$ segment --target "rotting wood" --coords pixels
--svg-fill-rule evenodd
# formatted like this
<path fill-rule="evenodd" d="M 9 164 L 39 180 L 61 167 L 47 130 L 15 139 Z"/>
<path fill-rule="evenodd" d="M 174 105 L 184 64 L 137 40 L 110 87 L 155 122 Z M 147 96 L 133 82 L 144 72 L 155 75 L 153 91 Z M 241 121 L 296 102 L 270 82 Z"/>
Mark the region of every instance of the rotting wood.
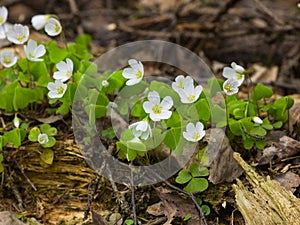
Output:
<path fill-rule="evenodd" d="M 286 190 L 275 180 L 271 180 L 269 176 L 265 180 L 254 171 L 241 157 L 239 153 L 234 153 L 233 156 L 244 170 L 246 174 L 246 178 L 250 185 L 250 188 L 244 185 L 241 180 L 237 179 L 237 184 L 234 184 L 233 187 L 235 194 L 237 206 L 242 215 L 247 225 L 286 225 L 288 224 L 293 225 L 300 224 L 300 199 L 296 198 L 291 192 Z"/>

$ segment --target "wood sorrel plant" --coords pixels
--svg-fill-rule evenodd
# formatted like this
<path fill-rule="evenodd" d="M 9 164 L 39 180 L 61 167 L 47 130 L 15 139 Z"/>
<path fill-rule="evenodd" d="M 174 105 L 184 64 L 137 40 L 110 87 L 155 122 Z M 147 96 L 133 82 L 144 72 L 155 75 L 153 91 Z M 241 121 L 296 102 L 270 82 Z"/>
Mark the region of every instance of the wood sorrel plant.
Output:
<path fill-rule="evenodd" d="M 18 58 L 12 49 L 6 50 L 1 50 L 0 55 L 1 68 L 0 75 L 0 109 L 9 114 L 25 110 L 29 111 L 33 108 L 43 105 L 47 114 L 60 114 L 64 115 L 69 113 L 72 105 L 75 91 L 82 77 L 87 76 L 91 76 L 97 72 L 97 66 L 89 60 L 93 57 L 88 48 L 91 38 L 89 35 L 82 35 L 76 38 L 75 42 L 62 47 L 57 41 L 53 40 L 48 43 L 39 43 L 35 40 L 29 39 L 29 27 L 19 24 L 11 25 L 6 23 L 8 12 L 5 6 L 0 7 L 0 39 L 7 38 L 12 44 L 23 45 L 25 58 Z M 28 124 L 23 122 L 16 116 L 13 122 L 14 126 L 3 126 L 0 130 L 0 150 L 9 144 L 14 147 L 20 147 L 27 136 L 30 141 L 37 142 L 44 148 L 52 147 L 55 143 L 56 128 L 52 127 L 48 124 L 42 124 L 38 127 L 31 128 Z M 59 21 L 54 15 L 37 15 L 32 18 L 32 24 L 35 29 L 39 30 L 44 28 L 46 33 L 50 36 L 54 36 L 61 35 L 64 40 L 63 30 Z M 53 156 L 53 152 L 45 149 L 41 154 L 41 159 L 48 165 L 52 163 Z M 4 171 L 2 165 L 3 157 L 0 152 L 0 173 Z"/>
<path fill-rule="evenodd" d="M 98 71 L 97 65 L 89 61 L 93 57 L 88 48 L 91 38 L 87 35 L 79 36 L 74 42 L 63 47 L 54 40 L 44 44 L 39 43 L 35 40 L 29 39 L 29 28 L 16 23 L 4 36 L 13 43 L 24 45 L 24 52 L 27 58 L 17 58 L 12 50 L 1 51 L 0 62 L 4 68 L 0 72 L 0 109 L 10 113 L 15 113 L 21 110 L 30 110 L 30 106 L 43 105 L 49 114 L 69 114 L 74 100 L 75 91 L 84 96 L 82 109 L 88 116 L 87 131 L 93 136 L 98 135 L 91 127 L 96 125 L 97 118 L 103 121 L 108 117 L 114 115 L 119 118 L 128 117 L 129 125 L 117 135 L 113 126 L 106 126 L 101 135 L 112 140 L 116 148 L 113 154 L 122 160 L 131 164 L 138 163 L 150 164 L 151 160 L 150 156 L 153 152 L 167 149 L 181 155 L 185 147 L 199 142 L 205 137 L 207 129 L 211 127 L 228 127 L 227 134 L 230 139 L 240 137 L 246 150 L 256 147 L 262 149 L 266 145 L 264 138 L 268 130 L 279 128 L 288 120 L 288 110 L 294 102 L 288 97 L 284 97 L 271 102 L 273 91 L 260 83 L 249 92 L 249 99 L 239 99 L 238 94 L 239 88 L 247 77 L 246 70 L 242 67 L 233 62 L 230 67 L 225 67 L 223 73 L 226 81 L 214 78 L 209 80 L 209 91 L 200 85 L 196 85 L 192 77 L 180 75 L 176 77 L 171 85 L 157 81 L 147 82 L 144 78 L 144 68 L 143 63 L 135 59 L 128 59 L 129 67 L 122 70 L 111 72 L 106 72 L 100 76 L 95 76 Z M 33 142 L 38 142 L 44 149 L 42 155 L 43 162 L 50 166 L 53 159 L 53 152 L 45 149 L 53 146 L 55 142 L 56 128 L 46 124 L 33 127 L 23 122 L 20 127 L 16 126 L 12 129 L 2 128 L 0 138 L 0 150 L 9 143 L 18 148 L 26 138 Z M 180 170 L 175 182 L 185 185 L 184 190 L 191 192 L 201 192 L 208 188 L 207 176 L 209 171 L 198 162 L 193 162 L 184 170 Z M 63 30 L 58 19 L 50 15 L 38 15 L 32 18 L 32 24 L 35 29 L 44 29 L 47 34 L 51 36 L 63 35 Z M 212 104 L 212 98 L 218 95 L 221 87 L 226 101 L 219 104 Z M 91 139 L 87 137 L 84 144 L 91 144 Z M 4 157 L 0 153 L 0 165 Z M 4 168 L 0 167 L 0 173 Z"/>

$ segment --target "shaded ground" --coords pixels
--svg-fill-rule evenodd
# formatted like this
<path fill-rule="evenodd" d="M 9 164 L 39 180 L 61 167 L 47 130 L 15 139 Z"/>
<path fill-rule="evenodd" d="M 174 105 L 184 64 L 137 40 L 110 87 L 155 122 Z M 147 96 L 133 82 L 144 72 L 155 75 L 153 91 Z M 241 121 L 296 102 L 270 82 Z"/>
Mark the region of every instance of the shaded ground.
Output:
<path fill-rule="evenodd" d="M 162 1 L 158 0 L 122 1 L 113 0 L 101 1 L 94 0 L 68 1 L 44 0 L 31 2 L 14 0 L 5 0 L 1 3 L 7 6 L 10 12 L 9 21 L 13 23 L 30 23 L 31 16 L 42 13 L 55 13 L 61 20 L 68 40 L 72 41 L 78 34 L 87 32 L 93 36 L 93 53 L 97 56 L 114 47 L 137 40 L 154 39 L 170 41 L 186 47 L 202 57 L 218 76 L 223 65 L 235 61 L 251 68 L 255 77 L 254 82 L 267 82 L 281 95 L 300 93 L 300 46 L 299 42 L 300 30 L 300 13 L 296 6 L 297 1 L 288 0 L 263 1 L 262 4 L 255 0 L 232 0 L 222 1 L 212 0 L 206 1 L 188 0 L 178 1 L 172 0 Z M 71 118 L 64 118 L 64 123 L 56 122 L 61 129 L 60 141 L 55 147 L 55 160 L 52 167 L 45 169 L 40 166 L 38 155 L 34 152 L 35 144 L 18 149 L 9 149 L 5 152 L 8 161 L 6 183 L 0 195 L 0 210 L 8 210 L 19 213 L 25 208 L 21 215 L 35 218 L 43 224 L 80 224 L 97 175 L 86 164 L 74 142 L 74 138 L 70 129 Z M 139 218 L 146 224 L 164 224 L 166 211 L 156 208 L 149 213 L 149 207 L 163 199 L 173 203 L 173 208 L 183 208 L 192 205 L 191 201 L 163 184 L 136 189 L 137 206 Z M 233 191 L 230 184 L 211 185 L 208 191 L 199 196 L 214 209 L 208 219 L 211 224 L 244 224 L 239 212 L 235 210 Z M 98 188 L 93 199 L 92 210 L 104 217 L 111 215 L 111 212 L 118 212 L 130 217 L 130 189 L 125 186 L 117 186 L 119 192 L 115 192 L 117 187 L 101 177 Z M 268 164 L 257 169 L 263 174 L 275 174 L 283 169 L 291 161 L 287 161 L 270 168 Z M 153 68 L 153 75 L 169 74 L 165 67 Z M 181 219 L 175 219 L 173 224 L 187 224 Z M 299 174 L 298 166 L 287 170 Z M 252 155 L 245 153 L 245 159 L 253 160 Z M 165 197 L 158 194 L 162 192 L 166 192 Z M 299 197 L 299 188 L 294 194 Z M 298 160 L 292 165 L 300 165 Z M 40 118 L 44 115 L 33 115 Z M 296 139 L 299 135 L 293 133 Z M 120 200 L 126 200 L 121 205 Z M 196 210 L 191 207 L 188 211 Z"/>

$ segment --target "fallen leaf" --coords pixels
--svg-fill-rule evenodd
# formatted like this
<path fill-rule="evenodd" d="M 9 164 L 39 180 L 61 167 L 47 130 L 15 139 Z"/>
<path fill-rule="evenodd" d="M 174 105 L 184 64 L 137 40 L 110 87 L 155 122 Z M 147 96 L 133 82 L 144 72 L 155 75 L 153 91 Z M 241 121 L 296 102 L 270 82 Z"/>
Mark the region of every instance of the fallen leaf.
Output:
<path fill-rule="evenodd" d="M 210 174 L 208 179 L 214 184 L 225 182 L 231 182 L 242 174 L 243 170 L 242 169 L 233 157 L 233 151 L 230 144 L 228 139 L 222 129 L 215 128 L 208 130 L 209 136 L 209 144 L 207 148 L 206 152 L 209 156 L 210 162 Z"/>
<path fill-rule="evenodd" d="M 300 153 L 300 142 L 294 139 L 287 136 L 284 136 L 280 138 L 278 147 L 273 145 L 264 149 L 262 155 L 257 157 L 258 165 L 264 165 L 268 164 L 273 161 L 278 162 L 285 158 L 293 156 Z"/>
<path fill-rule="evenodd" d="M 159 216 L 164 215 L 164 211 L 163 207 L 162 202 L 157 202 L 159 203 L 156 203 L 147 207 L 147 213 L 151 214 L 149 215 Z"/>
<path fill-rule="evenodd" d="M 94 225 L 106 225 L 107 223 L 102 217 L 101 215 L 96 213 L 97 212 L 92 211 L 92 220 Z"/>
<path fill-rule="evenodd" d="M 186 199 L 182 197 L 182 196 L 175 192 L 168 192 L 166 188 L 161 187 L 157 187 L 156 190 L 158 195 L 161 200 L 161 202 L 164 214 L 166 215 L 168 219 L 164 224 L 165 225 L 171 225 L 172 220 L 173 221 L 174 217 L 178 217 L 183 218 L 188 214 L 191 214 L 192 216 L 189 220 L 189 224 L 197 225 L 201 225 L 199 214 L 194 204 L 191 199 Z"/>
<path fill-rule="evenodd" d="M 287 172 L 287 173 L 276 175 L 275 175 L 271 178 L 277 180 L 280 184 L 288 190 L 292 192 L 293 193 L 295 192 L 297 188 L 300 184 L 300 179 L 299 175 L 296 174 L 292 172 Z"/>
<path fill-rule="evenodd" d="M 52 115 L 46 118 L 37 118 L 37 121 L 44 123 L 50 124 L 58 121 L 62 119 L 63 117 L 63 115 Z"/>
<path fill-rule="evenodd" d="M 289 111 L 289 129 L 290 133 L 298 133 L 299 136 L 300 126 L 300 96 L 299 94 L 296 94 L 288 96 L 294 99 L 294 104 L 290 110 Z"/>

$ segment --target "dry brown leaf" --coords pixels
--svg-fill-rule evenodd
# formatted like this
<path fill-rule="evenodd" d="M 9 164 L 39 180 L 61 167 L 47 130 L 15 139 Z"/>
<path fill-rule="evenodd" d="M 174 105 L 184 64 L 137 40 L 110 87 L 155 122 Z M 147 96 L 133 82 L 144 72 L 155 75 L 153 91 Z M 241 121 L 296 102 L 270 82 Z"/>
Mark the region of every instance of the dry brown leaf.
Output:
<path fill-rule="evenodd" d="M 271 178 L 277 180 L 280 184 L 288 190 L 292 192 L 293 193 L 295 192 L 297 188 L 300 184 L 300 179 L 299 175 L 296 174 L 292 172 L 287 172 L 287 173 L 276 175 Z"/>
<path fill-rule="evenodd" d="M 52 115 L 46 118 L 37 118 L 38 121 L 43 123 L 47 123 L 50 124 L 58 121 L 62 119 L 64 117 L 61 115 Z"/>
<path fill-rule="evenodd" d="M 162 202 L 157 202 L 159 203 L 156 203 L 147 207 L 147 213 L 151 214 L 149 215 L 159 216 L 164 215 L 164 211 L 163 207 Z"/>
<path fill-rule="evenodd" d="M 101 215 L 93 211 L 92 212 L 92 220 L 94 225 L 106 225 L 107 223 L 102 217 Z"/>
<path fill-rule="evenodd" d="M 168 219 L 164 224 L 165 225 L 171 225 L 172 220 L 173 221 L 174 217 L 178 217 L 183 218 L 188 214 L 191 214 L 192 216 L 189 220 L 189 224 L 197 225 L 201 225 L 200 219 L 199 218 L 199 214 L 194 204 L 191 199 L 186 199 L 182 197 L 182 196 L 175 192 L 168 192 L 168 190 L 162 187 L 157 187 L 156 190 L 160 199 L 161 199 L 162 205 L 163 210 Z"/>
<path fill-rule="evenodd" d="M 296 132 L 295 133 L 300 131 L 300 96 L 299 94 L 296 94 L 288 96 L 294 99 L 294 104 L 290 110 L 289 111 L 289 129 L 290 133 Z M 298 134 L 299 136 L 299 133 Z"/>
<path fill-rule="evenodd" d="M 236 178 L 241 175 L 243 171 L 236 161 L 233 157 L 233 151 L 229 142 L 228 138 L 224 135 L 224 131 L 221 129 L 215 128 L 209 130 L 210 136 L 210 144 L 206 152 L 209 156 L 210 162 L 210 174 L 209 179 L 212 183 L 216 184 L 224 182 L 232 182 Z M 212 134 L 213 131 L 213 136 Z"/>
<path fill-rule="evenodd" d="M 264 165 L 268 164 L 272 161 L 278 162 L 283 159 L 300 153 L 300 142 L 291 138 L 287 136 L 284 136 L 280 138 L 279 145 L 278 147 L 274 146 L 271 146 L 263 150 L 263 154 L 257 158 L 258 164 L 259 165 Z"/>

